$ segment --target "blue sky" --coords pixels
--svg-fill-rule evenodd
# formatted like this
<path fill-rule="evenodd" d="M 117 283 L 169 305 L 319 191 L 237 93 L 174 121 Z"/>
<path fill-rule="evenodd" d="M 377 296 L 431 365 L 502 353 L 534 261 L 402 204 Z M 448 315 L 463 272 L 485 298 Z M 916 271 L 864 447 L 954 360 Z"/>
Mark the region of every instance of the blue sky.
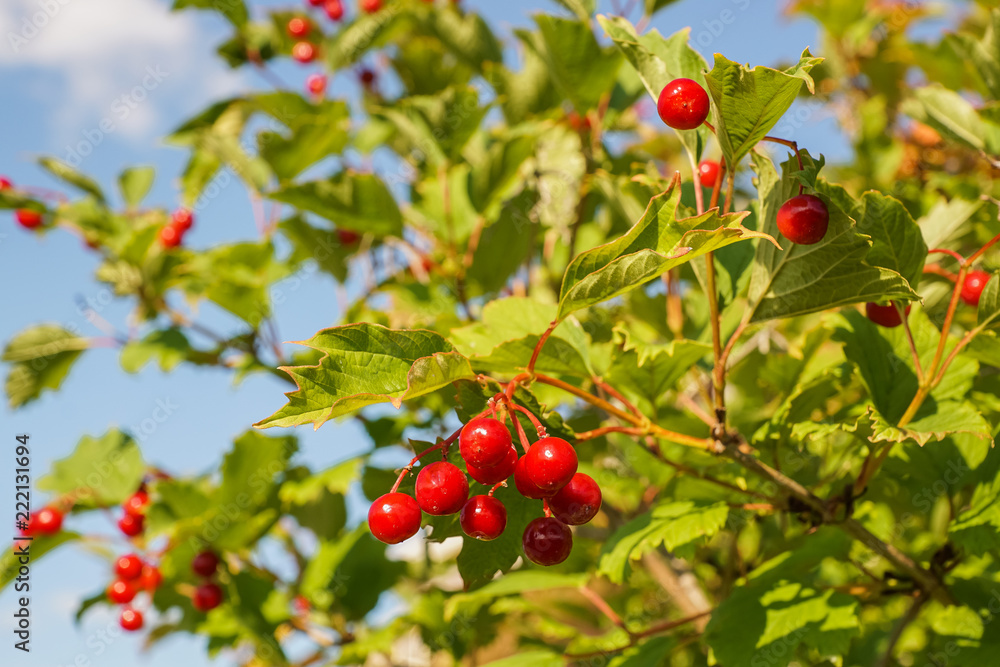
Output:
<path fill-rule="evenodd" d="M 267 84 L 252 72 L 233 72 L 214 56 L 215 46 L 228 35 L 225 22 L 201 11 L 170 14 L 168 0 L 3 0 L 0 7 L 0 172 L 22 186 L 60 188 L 32 163 L 41 154 L 64 158 L 82 142 L 94 147 L 79 165 L 112 192 L 120 169 L 133 164 L 154 164 L 159 174 L 147 204 L 173 208 L 178 200 L 176 177 L 184 162 L 184 152 L 163 145 L 159 139 L 210 102 Z M 183 474 L 205 471 L 217 464 L 233 437 L 281 405 L 283 386 L 271 377 L 258 376 L 235 388 L 227 372 L 181 370 L 165 376 L 152 367 L 135 377 L 122 373 L 114 351 L 97 349 L 85 354 L 60 390 L 15 413 L 0 407 L 0 442 L 24 431 L 32 435 L 34 479 L 40 477 L 54 460 L 68 454 L 82 434 L 101 434 L 114 424 L 140 433 L 144 456 L 161 467 Z M 39 562 L 32 571 L 33 652 L 26 658 L 8 644 L 0 644 L 0 664 L 60 667 L 71 665 L 107 667 L 230 664 L 224 657 L 212 662 L 205 657 L 202 638 L 181 637 L 166 641 L 150 654 L 140 654 L 141 638 L 117 633 L 117 615 L 109 610 L 93 611 L 78 628 L 70 620 L 78 602 L 104 586 L 110 577 L 108 562 L 102 555 L 67 549 Z M 86 335 L 101 336 L 77 310 L 78 300 L 106 304 L 105 288 L 91 278 L 98 259 L 74 236 L 58 232 L 37 240 L 16 227 L 9 214 L 0 215 L 0 340 L 5 341 L 25 326 L 45 321 L 77 326 Z M 716 50 L 737 61 L 763 65 L 795 60 L 806 45 L 820 56 L 814 25 L 782 17 L 774 0 L 687 0 L 660 13 L 653 25 L 666 35 L 690 25 L 695 45 L 710 61 Z M 315 274 L 299 286 L 283 285 L 285 299 L 276 309 L 283 340 L 301 340 L 339 319 L 331 281 Z M 232 184 L 202 210 L 186 242 L 195 248 L 255 236 L 251 206 L 242 187 Z M 318 432 L 300 428 L 302 459 L 319 468 L 342 460 L 364 447 L 363 436 L 352 425 L 328 425 Z M 509 43 L 511 28 L 528 24 L 532 11 L 555 9 L 555 3 L 518 0 L 462 0 L 465 4 L 485 13 Z M 815 152 L 842 157 L 846 149 L 831 119 L 812 112 L 793 137 Z M 9 589 L 0 594 L 0 636 L 9 638 L 15 597 Z M 275 70 L 290 85 L 301 86 L 309 70 L 286 62 Z M 142 429 L 160 401 L 176 405 L 170 417 L 153 429 Z M 116 305 L 101 305 L 101 317 L 126 329 L 128 310 Z M 256 14 L 293 3 L 248 0 Z M 0 497 L 13 500 L 12 475 L 2 474 Z M 72 525 L 81 530 L 112 526 L 104 518 Z M 201 316 L 224 329 L 234 324 L 210 311 Z M 25 31 L 25 20 L 44 25 L 35 32 Z M 11 33 L 30 36 L 25 42 L 9 39 Z M 611 11 L 611 3 L 601 1 L 601 11 Z"/>

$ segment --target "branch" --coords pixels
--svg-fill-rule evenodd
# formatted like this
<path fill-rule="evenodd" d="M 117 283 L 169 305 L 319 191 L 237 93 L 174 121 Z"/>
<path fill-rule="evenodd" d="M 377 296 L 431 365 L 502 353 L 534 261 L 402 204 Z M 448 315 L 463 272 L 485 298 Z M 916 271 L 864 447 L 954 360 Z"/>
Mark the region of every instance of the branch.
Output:
<path fill-rule="evenodd" d="M 891 667 L 892 661 L 892 655 L 898 642 L 906 628 L 918 617 L 921 610 L 928 600 L 927 596 L 922 596 L 918 594 L 915 598 L 913 603 L 901 619 L 890 637 L 888 646 L 882 659 L 879 663 L 879 667 Z"/>

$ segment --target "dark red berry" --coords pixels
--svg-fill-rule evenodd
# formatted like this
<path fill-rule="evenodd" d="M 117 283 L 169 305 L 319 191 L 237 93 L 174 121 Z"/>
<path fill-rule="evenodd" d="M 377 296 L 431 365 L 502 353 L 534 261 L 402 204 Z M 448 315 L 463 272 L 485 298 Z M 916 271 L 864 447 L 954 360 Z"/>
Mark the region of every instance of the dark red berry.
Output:
<path fill-rule="evenodd" d="M 134 537 L 137 536 L 143 532 L 144 524 L 144 517 L 126 514 L 118 521 L 118 528 L 126 535 L 130 537 Z"/>
<path fill-rule="evenodd" d="M 426 513 L 436 516 L 455 514 L 460 511 L 468 498 L 469 488 L 468 481 L 464 473 L 456 466 L 447 462 L 436 462 L 423 467 L 418 474 L 415 485 L 415 495 L 418 506 Z"/>
<path fill-rule="evenodd" d="M 320 74 L 312 74 L 307 78 L 306 83 L 307 90 L 312 94 L 316 96 L 320 96 L 324 94 L 327 86 L 327 77 Z"/>
<path fill-rule="evenodd" d="M 290 36 L 297 38 L 302 38 L 309 34 L 311 27 L 310 23 L 306 19 L 299 17 L 295 17 L 290 19 L 287 25 L 287 30 Z"/>
<path fill-rule="evenodd" d="M 602 501 L 602 495 L 599 485 L 588 475 L 577 472 L 568 484 L 549 500 L 549 507 L 555 517 L 564 523 L 571 525 L 582 525 L 588 523 L 599 511 Z"/>
<path fill-rule="evenodd" d="M 361 83 L 366 89 L 370 89 L 374 85 L 376 77 L 375 72 L 369 69 L 365 68 L 360 71 L 359 75 L 359 79 Z"/>
<path fill-rule="evenodd" d="M 478 539 L 487 541 L 495 539 L 503 533 L 507 522 L 507 512 L 501 501 L 491 496 L 484 495 L 470 497 L 461 510 L 460 521 L 463 530 L 468 536 Z"/>
<path fill-rule="evenodd" d="M 31 515 L 28 524 L 27 534 L 32 535 L 42 534 L 43 535 L 52 535 L 58 533 L 62 527 L 63 519 L 63 514 L 58 510 L 50 507 L 46 507 L 41 510 Z"/>
<path fill-rule="evenodd" d="M 512 441 L 510 433 L 502 421 L 491 418 L 479 418 L 469 422 L 463 427 L 459 439 L 460 454 L 466 462 L 477 468 L 485 468 L 497 466 L 504 462 L 512 445 Z"/>
<path fill-rule="evenodd" d="M 337 229 L 337 234 L 339 242 L 343 245 L 349 246 L 354 245 L 359 242 L 362 235 L 355 231 L 346 229 Z"/>
<path fill-rule="evenodd" d="M 513 446 L 509 448 L 508 453 L 504 460 L 499 464 L 495 466 L 486 468 L 479 468 L 467 463 L 467 469 L 470 476 L 479 483 L 487 485 L 494 485 L 510 477 L 514 473 L 518 460 L 517 450 Z"/>
<path fill-rule="evenodd" d="M 403 541 L 413 536 L 419 529 L 421 521 L 421 512 L 416 500 L 406 494 L 395 492 L 391 492 L 380 497 L 372 505 L 368 514 L 369 527 L 373 535 L 379 540 L 388 544 L 395 544 Z"/>
<path fill-rule="evenodd" d="M 316 56 L 316 49 L 314 45 L 305 41 L 299 41 L 292 46 L 292 57 L 297 61 L 304 64 L 312 62 Z"/>
<path fill-rule="evenodd" d="M 120 619 L 120 625 L 124 630 L 132 632 L 140 630 L 143 625 L 143 617 L 141 612 L 130 608 L 126 608 L 121 612 Z"/>
<path fill-rule="evenodd" d="M 982 271 L 973 271 L 968 273 L 962 286 L 960 295 L 963 301 L 971 306 L 978 306 L 982 293 L 991 277 L 989 273 Z"/>
<path fill-rule="evenodd" d="M 524 457 L 527 472 L 532 482 L 540 489 L 553 491 L 560 489 L 568 483 L 577 471 L 578 461 L 575 449 L 566 441 L 556 437 L 547 437 L 541 439 L 532 445 Z"/>
<path fill-rule="evenodd" d="M 517 489 L 524 497 L 532 499 L 541 499 L 553 496 L 559 489 L 546 490 L 539 488 L 531 479 L 528 473 L 527 460 L 527 456 L 522 456 L 516 463 L 514 474 L 515 485 Z"/>
<path fill-rule="evenodd" d="M 323 4 L 325 0 L 307 0 L 307 3 L 312 6 L 319 6 Z"/>
<path fill-rule="evenodd" d="M 171 219 L 172 224 L 180 231 L 185 232 L 193 226 L 194 219 L 193 214 L 189 209 L 181 208 L 173 212 Z"/>
<path fill-rule="evenodd" d="M 710 107 L 709 97 L 703 87 L 693 80 L 685 78 L 679 78 L 670 82 L 660 93 L 657 104 L 657 111 L 662 121 L 671 128 L 681 130 L 690 130 L 699 127 L 706 119 L 709 113 Z"/>
<path fill-rule="evenodd" d="M 881 305 L 871 302 L 867 302 L 865 308 L 866 316 L 874 323 L 887 328 L 893 328 L 899 326 L 903 321 L 896 308 L 891 302 L 889 305 Z M 907 305 L 904 312 L 908 315 L 911 309 L 911 305 Z"/>
<path fill-rule="evenodd" d="M 191 568 L 194 573 L 205 578 L 213 576 L 217 570 L 220 562 L 218 555 L 210 549 L 199 553 L 191 560 Z"/>
<path fill-rule="evenodd" d="M 719 162 L 710 160 L 705 160 L 700 163 L 698 167 L 702 186 L 707 187 L 714 187 L 720 171 L 720 166 Z"/>
<path fill-rule="evenodd" d="M 135 516 L 143 516 L 149 501 L 148 493 L 144 491 L 137 491 L 124 502 L 122 506 L 126 513 Z"/>
<path fill-rule="evenodd" d="M 140 588 L 151 592 L 158 588 L 162 581 L 162 574 L 157 566 L 145 565 L 142 570 L 138 583 Z"/>
<path fill-rule="evenodd" d="M 803 194 L 790 199 L 783 204 L 777 213 L 777 226 L 782 235 L 796 244 L 805 245 L 815 244 L 823 238 L 827 231 L 829 220 L 829 213 L 826 205 L 819 197 L 809 194 Z"/>
<path fill-rule="evenodd" d="M 163 247 L 169 249 L 175 248 L 181 244 L 183 239 L 183 230 L 177 227 L 172 224 L 168 224 L 161 229 L 159 236 L 160 242 Z"/>
<path fill-rule="evenodd" d="M 13 185 L 11 181 L 5 177 L 0 177 L 0 191 L 11 189 Z"/>
<path fill-rule="evenodd" d="M 114 570 L 118 577 L 125 580 L 132 580 L 137 578 L 142 574 L 143 564 L 142 560 L 136 554 L 129 554 L 120 557 L 116 560 Z"/>
<path fill-rule="evenodd" d="M 211 582 L 206 582 L 199 585 L 196 589 L 192 599 L 192 603 L 196 610 L 203 612 L 209 611 L 217 607 L 221 604 L 223 597 L 222 589 L 216 584 Z"/>
<path fill-rule="evenodd" d="M 338 21 L 342 19 L 344 15 L 344 8 L 341 0 L 325 0 L 324 8 L 328 17 L 334 21 Z"/>
<path fill-rule="evenodd" d="M 368 13 L 374 13 L 378 11 L 382 8 L 382 0 L 360 0 L 359 6 L 362 11 Z"/>
<path fill-rule="evenodd" d="M 37 211 L 29 209 L 18 209 L 15 213 L 15 217 L 18 223 L 23 227 L 27 229 L 32 229 L 42 225 L 43 217 L 41 213 Z"/>
<path fill-rule="evenodd" d="M 132 601 L 135 597 L 137 593 L 137 589 L 133 583 L 119 579 L 117 579 L 108 586 L 106 593 L 108 599 L 117 604 L 126 604 Z"/>
<path fill-rule="evenodd" d="M 528 559 L 539 565 L 550 566 L 563 562 L 569 555 L 572 549 L 572 532 L 568 526 L 555 518 L 549 517 L 543 517 L 532 520 L 525 529 L 522 542 L 524 552 Z"/>

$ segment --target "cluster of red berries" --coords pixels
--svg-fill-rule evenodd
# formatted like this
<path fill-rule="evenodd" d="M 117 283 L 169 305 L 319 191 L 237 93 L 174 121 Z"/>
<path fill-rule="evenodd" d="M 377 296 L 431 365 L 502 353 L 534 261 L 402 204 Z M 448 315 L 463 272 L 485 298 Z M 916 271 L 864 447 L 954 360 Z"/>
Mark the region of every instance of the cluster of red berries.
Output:
<path fill-rule="evenodd" d="M 147 505 L 149 504 L 149 497 L 147 492 L 143 489 L 139 489 L 122 504 L 123 513 L 117 524 L 122 533 L 131 538 L 139 536 L 144 531 L 144 517 Z"/>
<path fill-rule="evenodd" d="M 220 586 L 212 580 L 218 569 L 220 562 L 218 555 L 210 549 L 197 554 L 191 561 L 191 570 L 203 580 L 195 589 L 192 599 L 193 606 L 200 612 L 207 612 L 219 606 L 223 599 L 223 592 Z"/>
<path fill-rule="evenodd" d="M 177 247 L 182 244 L 184 235 L 190 230 L 194 223 L 194 215 L 189 209 L 181 208 L 173 212 L 170 220 L 160 231 L 159 237 L 161 245 L 165 248 L 169 249 Z"/>
<path fill-rule="evenodd" d="M 371 506 L 368 517 L 370 530 L 377 539 L 389 544 L 398 543 L 414 535 L 421 525 L 421 511 L 436 516 L 460 513 L 460 525 L 468 536 L 483 540 L 494 540 L 505 531 L 508 513 L 502 502 L 493 496 L 493 490 L 513 475 L 516 488 L 524 497 L 544 500 L 546 516 L 530 522 L 523 533 L 522 544 L 525 555 L 536 564 L 553 565 L 566 560 L 572 548 L 572 533 L 568 525 L 581 525 L 590 521 L 600 509 L 602 498 L 600 488 L 590 476 L 577 472 L 578 461 L 575 449 L 565 440 L 543 435 L 519 458 L 509 431 L 503 421 L 493 418 L 477 418 L 467 423 L 459 434 L 459 449 L 470 477 L 481 484 L 493 486 L 489 493 L 470 497 L 468 480 L 460 468 L 446 461 L 432 463 L 422 468 L 415 482 L 415 497 L 394 491 L 382 496 Z"/>
<path fill-rule="evenodd" d="M 144 619 L 142 613 L 130 605 L 140 592 L 145 591 L 151 596 L 162 582 L 162 575 L 156 566 L 145 562 L 137 554 L 128 554 L 118 558 L 115 562 L 114 569 L 115 579 L 107 586 L 106 595 L 111 602 L 125 606 L 120 615 L 119 622 L 121 627 L 127 631 L 136 631 L 142 628 Z"/>
<path fill-rule="evenodd" d="M 27 229 L 33 229 L 39 227 L 43 222 L 43 216 L 42 212 L 32 209 L 17 209 L 15 212 L 15 219 L 21 226 Z M 7 177 L 0 177 L 0 192 L 13 189 L 13 184 Z"/>

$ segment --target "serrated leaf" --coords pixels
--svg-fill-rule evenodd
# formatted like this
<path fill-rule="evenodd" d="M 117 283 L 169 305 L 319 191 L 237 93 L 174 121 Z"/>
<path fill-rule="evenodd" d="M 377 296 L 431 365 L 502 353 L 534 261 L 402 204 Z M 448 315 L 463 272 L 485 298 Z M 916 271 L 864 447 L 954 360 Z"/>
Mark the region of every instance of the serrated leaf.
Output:
<path fill-rule="evenodd" d="M 263 503 L 271 491 L 276 487 L 278 474 L 284 471 L 290 458 L 298 449 L 297 440 L 294 436 L 268 437 L 250 429 L 234 440 L 232 449 L 225 455 L 220 469 L 221 479 L 219 488 L 214 500 L 218 505 L 237 504 L 245 511 L 247 507 L 257 506 Z"/>
<path fill-rule="evenodd" d="M 990 19 L 986 26 L 985 32 L 980 39 L 964 31 L 945 35 L 945 41 L 955 50 L 959 57 L 973 65 L 973 69 L 978 75 L 989 98 L 1000 99 L 1000 40 L 1000 11 L 994 9 L 990 13 Z"/>
<path fill-rule="evenodd" d="M 160 369 L 164 372 L 169 372 L 187 358 L 192 349 L 186 337 L 180 329 L 171 328 L 152 332 L 139 341 L 131 341 L 122 348 L 120 362 L 124 370 L 129 373 L 139 372 L 144 367 L 154 358 L 158 360 Z"/>
<path fill-rule="evenodd" d="M 407 138 L 416 152 L 432 166 L 441 166 L 458 161 L 462 150 L 478 128 L 490 107 L 480 105 L 478 91 L 472 86 L 454 86 L 434 95 L 415 95 L 396 102 L 393 106 L 380 108 L 376 113 L 394 124 L 401 135 Z"/>
<path fill-rule="evenodd" d="M 712 251 L 748 238 L 761 238 L 773 241 L 773 237 L 747 229 L 741 225 L 748 212 L 720 215 L 717 208 L 698 216 L 678 219 L 677 214 L 681 194 L 679 176 L 675 176 L 668 190 L 652 199 L 643 217 L 623 236 L 606 244 L 582 253 L 571 262 L 565 273 L 560 294 L 559 311 L 560 320 L 575 311 L 624 294 L 673 268 Z"/>
<path fill-rule="evenodd" d="M 620 326 L 614 329 L 621 341 L 622 352 L 614 355 L 607 377 L 612 386 L 643 399 L 653 406 L 701 359 L 711 354 L 711 345 L 689 340 L 678 340 L 663 344 L 648 344 L 635 340 Z"/>
<path fill-rule="evenodd" d="M 459 353 L 440 334 L 423 330 L 395 330 L 374 324 L 360 323 L 322 330 L 309 340 L 300 343 L 325 354 L 316 366 L 281 367 L 298 384 L 298 390 L 286 394 L 290 403 L 273 415 L 254 425 L 259 428 L 278 426 L 293 426 L 312 422 L 317 428 L 330 419 L 347 414 L 368 405 L 389 402 L 398 408 L 404 400 L 432 392 L 460 379 L 475 377 L 469 361 Z"/>
<path fill-rule="evenodd" d="M 138 489 L 145 473 L 145 467 L 139 447 L 131 437 L 116 430 L 111 430 L 99 438 L 88 436 L 81 438 L 72 454 L 53 463 L 50 472 L 38 480 L 38 488 L 58 494 L 75 494 L 77 504 L 84 507 L 106 507 L 120 504 Z"/>
<path fill-rule="evenodd" d="M 955 198 L 949 201 L 941 199 L 922 217 L 918 221 L 926 245 L 930 248 L 938 248 L 943 247 L 957 235 L 963 227 L 980 209 L 985 204 L 981 201 Z"/>
<path fill-rule="evenodd" d="M 473 261 L 466 274 L 467 278 L 480 286 L 484 292 L 495 292 L 503 288 L 511 277 L 526 260 L 530 251 L 532 242 L 532 222 L 528 215 L 539 199 L 537 192 L 527 190 L 505 203 L 497 219 L 482 231 L 473 256 Z M 504 252 L 497 252 L 496 248 L 503 248 Z"/>
<path fill-rule="evenodd" d="M 585 23 L 589 21 L 592 14 L 596 11 L 597 5 L 596 0 L 556 0 L 558 3 L 573 13 L 580 21 Z"/>
<path fill-rule="evenodd" d="M 290 128 L 288 135 L 275 132 L 263 131 L 256 135 L 260 156 L 266 160 L 281 181 L 293 178 L 314 164 L 331 155 L 339 154 L 348 143 L 350 126 L 350 113 L 346 103 L 339 101 L 323 101 L 314 105 L 306 104 L 301 97 L 289 93 L 279 94 L 290 97 L 300 104 L 293 105 L 279 101 L 281 115 L 271 114 Z"/>
<path fill-rule="evenodd" d="M 597 107 L 603 95 L 614 88 L 623 59 L 617 51 L 602 46 L 593 34 L 589 21 L 585 22 L 537 13 L 534 18 L 538 31 L 530 42 L 535 51 L 549 64 L 550 72 L 553 81 L 581 112 Z"/>
<path fill-rule="evenodd" d="M 314 213 L 331 221 L 339 227 L 379 236 L 394 235 L 399 237 L 402 233 L 402 216 L 395 200 L 386 185 L 376 175 L 342 171 L 331 179 L 291 185 L 270 194 L 268 198 Z"/>
<path fill-rule="evenodd" d="M 1000 476 L 989 482 L 981 483 L 977 486 L 967 507 L 963 509 L 949 526 L 948 530 L 951 540 L 957 545 L 964 548 L 970 555 L 983 555 L 996 552 L 1000 547 Z"/>
<path fill-rule="evenodd" d="M 94 180 L 80 172 L 68 164 L 55 158 L 43 157 L 38 160 L 39 164 L 53 175 L 63 181 L 81 190 L 90 194 L 99 202 L 104 203 L 105 199 L 104 195 L 99 185 Z"/>
<path fill-rule="evenodd" d="M 9 341 L 0 359 L 12 363 L 6 379 L 5 388 L 11 407 L 16 408 L 38 398 L 44 389 L 57 390 L 82 351 L 89 347 L 89 341 L 55 325 L 41 325 L 21 332 Z"/>
<path fill-rule="evenodd" d="M 368 50 L 379 43 L 391 31 L 398 21 L 408 15 L 401 7 L 401 3 L 389 3 L 386 7 L 375 13 L 361 13 L 341 29 L 335 32 L 335 36 L 324 44 L 324 58 L 331 71 L 337 71 L 346 68 L 363 58 Z"/>
<path fill-rule="evenodd" d="M 155 177 L 155 168 L 150 166 L 127 168 L 119 175 L 119 186 L 124 202 L 128 208 L 135 208 L 141 203 L 152 187 Z"/>
<path fill-rule="evenodd" d="M 589 578 L 586 573 L 574 574 L 548 573 L 539 570 L 521 570 L 507 574 L 472 592 L 461 593 L 449 598 L 445 606 L 445 618 L 451 620 L 456 614 L 475 615 L 483 605 L 488 605 L 502 596 L 519 595 L 528 592 L 549 590 L 560 588 L 577 588 L 586 584 Z"/>

